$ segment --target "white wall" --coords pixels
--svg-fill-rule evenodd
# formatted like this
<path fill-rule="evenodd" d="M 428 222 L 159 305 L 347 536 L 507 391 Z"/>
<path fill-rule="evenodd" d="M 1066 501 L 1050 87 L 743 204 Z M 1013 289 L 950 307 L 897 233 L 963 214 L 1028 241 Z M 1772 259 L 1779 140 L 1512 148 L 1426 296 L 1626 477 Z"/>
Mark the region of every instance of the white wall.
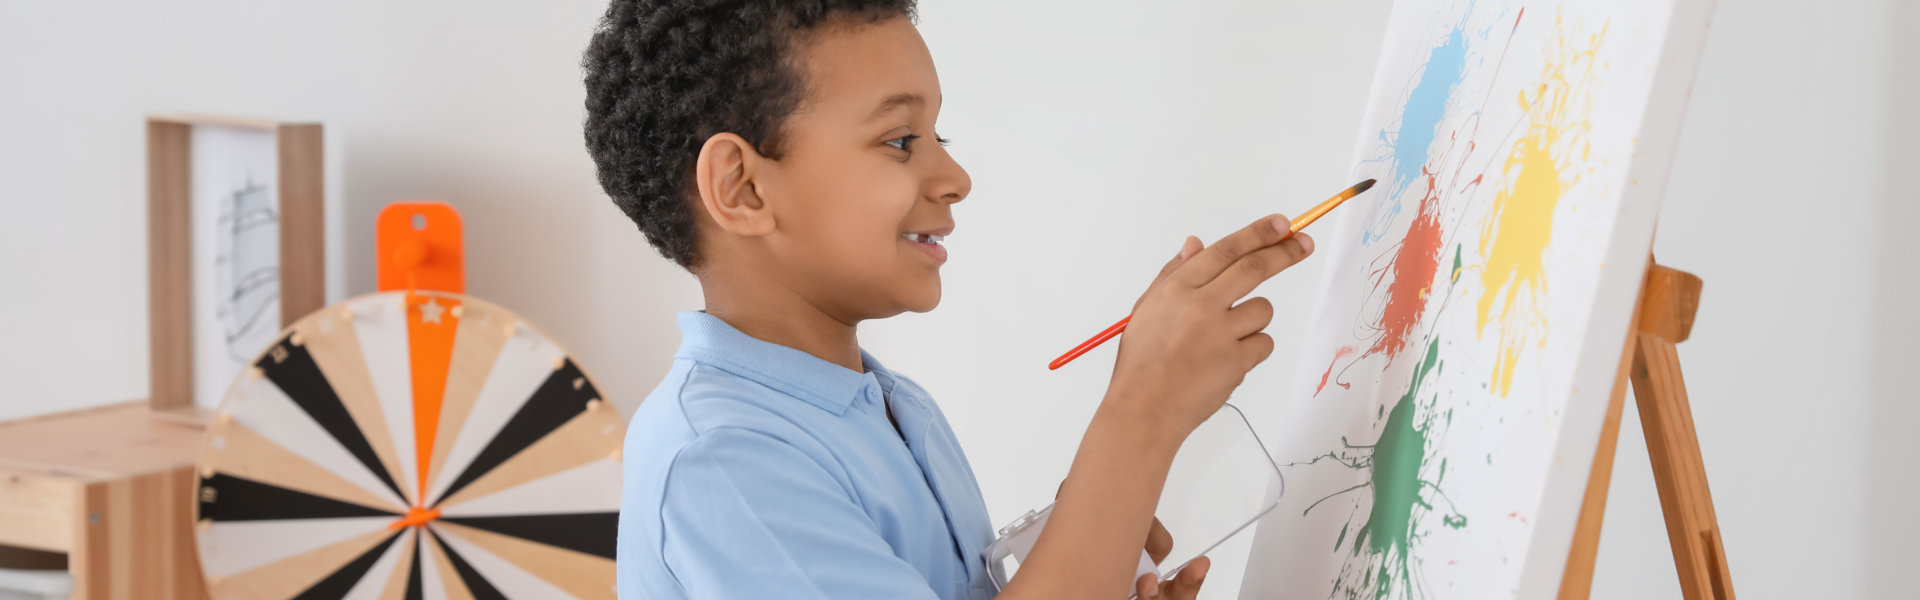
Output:
<path fill-rule="evenodd" d="M 1920 539 L 1920 523 L 1907 499 L 1920 497 L 1920 467 L 1913 463 L 1920 454 L 1920 437 L 1913 434 L 1912 424 L 1920 422 L 1920 390 L 1916 390 L 1913 360 L 1920 355 L 1920 311 L 1915 311 L 1915 298 L 1920 298 L 1920 237 L 1912 234 L 1911 224 L 1920 222 L 1920 190 L 1912 182 L 1913 165 L 1920 164 L 1920 146 L 1913 143 L 1920 130 L 1920 116 L 1912 109 L 1920 106 L 1920 42 L 1911 33 L 1920 30 L 1920 3 L 1895 1 L 1888 22 L 1891 33 L 1885 40 L 1890 56 L 1885 67 L 1889 88 L 1885 120 L 1877 128 L 1883 149 L 1879 163 L 1886 194 L 1877 214 L 1876 285 L 1868 295 L 1877 332 L 1871 349 L 1873 392 L 1862 399 L 1871 403 L 1865 491 L 1840 497 L 1854 502 L 1837 503 L 1839 509 L 1857 511 L 1865 521 L 1865 591 L 1875 597 L 1895 597 L 1913 592 L 1906 576 L 1920 561 L 1920 550 L 1910 540 Z"/>
<path fill-rule="evenodd" d="M 628 411 L 661 375 L 678 340 L 671 312 L 699 306 L 693 281 L 657 257 L 598 190 L 580 140 L 578 55 L 603 5 L 598 2 L 118 2 L 0 2 L 0 308 L 0 419 L 143 397 L 147 383 L 143 112 L 182 111 L 321 120 L 330 128 L 335 298 L 372 290 L 371 221 L 381 205 L 398 199 L 447 199 L 465 213 L 470 292 L 514 309 L 566 344 Z M 941 68 L 948 101 L 942 127 L 977 186 L 962 206 L 941 310 L 866 327 L 866 345 L 937 393 L 966 444 L 997 521 L 1049 500 L 1107 380 L 1111 347 L 1051 374 L 1043 363 L 1125 312 L 1142 284 L 1188 232 L 1212 238 L 1268 211 L 1293 211 L 1341 186 L 1382 30 L 1387 2 L 1047 2 L 924 0 L 922 28 Z M 1723 0 L 1707 45 L 1656 246 L 1662 261 L 1707 279 L 1699 324 L 1682 353 L 1737 587 L 1746 598 L 1863 597 L 1902 593 L 1920 523 L 1906 501 L 1920 492 L 1909 360 L 1920 325 L 1910 306 L 1920 288 L 1919 243 L 1906 232 L 1920 214 L 1911 186 L 1894 178 L 1917 162 L 1914 76 L 1916 11 L 1908 0 L 1862 0 L 1813 8 L 1786 0 Z M 1597 598 L 1678 598 L 1637 421 L 1627 419 L 1598 570 Z M 1280 349 L 1235 401 L 1271 429 L 1302 330 L 1319 267 L 1309 264 L 1262 289 L 1278 305 Z M 1245 557 L 1221 552 L 1209 597 L 1231 597 Z"/>
<path fill-rule="evenodd" d="M 1919 415 L 1910 402 L 1920 396 L 1904 379 L 1920 323 L 1911 314 L 1920 246 L 1894 223 L 1915 216 L 1913 187 L 1898 176 L 1911 172 L 1914 86 L 1913 6 L 1900 0 L 1807 10 L 1800 3 L 1720 1 L 1682 137 L 1654 251 L 1662 262 L 1700 274 L 1706 283 L 1696 329 L 1680 353 L 1736 588 L 1749 598 L 1851 598 L 1911 596 L 1905 571 L 1920 561 L 1910 541 L 1920 521 L 1896 500 L 1920 492 L 1916 439 L 1901 432 Z M 1635 598 L 1670 594 L 1676 581 L 1637 420 L 1629 404 L 1595 590 L 1608 597 Z"/>

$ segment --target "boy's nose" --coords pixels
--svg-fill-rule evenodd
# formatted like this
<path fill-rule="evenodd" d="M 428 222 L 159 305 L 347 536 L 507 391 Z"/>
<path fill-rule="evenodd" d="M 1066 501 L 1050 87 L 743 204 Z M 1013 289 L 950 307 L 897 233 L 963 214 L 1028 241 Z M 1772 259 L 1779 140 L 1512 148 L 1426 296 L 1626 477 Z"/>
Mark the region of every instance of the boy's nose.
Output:
<path fill-rule="evenodd" d="M 972 183 L 970 175 L 943 147 L 941 154 L 944 159 L 935 175 L 929 183 L 928 196 L 935 201 L 952 204 L 964 200 L 970 192 Z"/>

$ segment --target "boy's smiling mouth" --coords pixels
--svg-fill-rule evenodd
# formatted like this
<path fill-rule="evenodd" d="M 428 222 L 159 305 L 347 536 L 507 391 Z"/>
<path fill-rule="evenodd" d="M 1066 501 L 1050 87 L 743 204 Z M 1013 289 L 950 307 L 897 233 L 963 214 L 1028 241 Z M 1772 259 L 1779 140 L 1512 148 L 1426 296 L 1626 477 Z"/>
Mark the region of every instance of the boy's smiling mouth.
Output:
<path fill-rule="evenodd" d="M 945 238 L 951 234 L 953 230 L 952 225 L 940 228 L 915 232 L 902 233 L 901 237 L 920 250 L 928 254 L 937 264 L 944 263 L 947 259 L 948 251 L 942 244 Z"/>

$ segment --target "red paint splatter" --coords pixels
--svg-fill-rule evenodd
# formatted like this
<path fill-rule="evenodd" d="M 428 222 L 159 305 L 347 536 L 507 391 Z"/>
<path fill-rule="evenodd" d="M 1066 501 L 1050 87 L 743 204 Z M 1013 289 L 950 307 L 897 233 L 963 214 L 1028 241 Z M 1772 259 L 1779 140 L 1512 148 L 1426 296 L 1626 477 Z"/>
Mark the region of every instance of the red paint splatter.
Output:
<path fill-rule="evenodd" d="M 1417 216 L 1410 226 L 1393 260 L 1393 282 L 1389 284 L 1380 324 L 1382 335 L 1369 350 L 1367 354 L 1384 354 L 1391 358 L 1406 347 L 1407 339 L 1426 310 L 1429 289 L 1437 271 L 1443 238 L 1438 216 L 1439 192 L 1434 172 L 1423 169 L 1428 185 Z"/>
<path fill-rule="evenodd" d="M 1346 346 L 1340 348 L 1324 373 L 1314 395 L 1317 396 L 1326 386 L 1330 377 L 1334 367 L 1343 359 L 1353 354 L 1356 348 L 1350 346 Z M 1348 384 L 1339 384 L 1344 388 L 1348 387 Z"/>
<path fill-rule="evenodd" d="M 1516 512 L 1512 512 L 1506 517 L 1510 518 L 1517 519 L 1524 524 L 1528 522 L 1526 518 L 1520 515 Z"/>

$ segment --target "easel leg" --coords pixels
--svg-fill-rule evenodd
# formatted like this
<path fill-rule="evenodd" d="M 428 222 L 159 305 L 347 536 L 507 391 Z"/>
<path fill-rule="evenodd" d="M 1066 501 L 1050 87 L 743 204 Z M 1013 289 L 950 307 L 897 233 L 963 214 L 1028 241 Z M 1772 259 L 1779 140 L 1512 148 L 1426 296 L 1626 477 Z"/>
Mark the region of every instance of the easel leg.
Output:
<path fill-rule="evenodd" d="M 1632 378 L 1637 404 L 1646 433 L 1648 449 L 1684 596 L 1689 600 L 1734 600 L 1716 519 L 1674 343 L 1644 333 L 1640 338 Z"/>
<path fill-rule="evenodd" d="M 1684 598 L 1691 600 L 1734 600 L 1733 591 L 1677 355 L 1676 344 L 1689 338 L 1703 284 L 1697 276 L 1654 264 L 1648 270 L 1611 399 L 1561 587 L 1561 600 L 1583 600 L 1589 597 L 1598 542 L 1615 453 L 1626 385 L 1631 383 L 1639 410 Z"/>
<path fill-rule="evenodd" d="M 1598 545 L 1614 463 L 1625 398 L 1630 380 L 1630 370 L 1637 350 L 1638 326 L 1627 335 L 1595 455 L 1562 582 L 1558 597 L 1562 600 L 1584 600 L 1590 596 Z M 1642 302 L 1636 304 L 1632 322 L 1638 324 L 1645 297 L 1643 290 Z"/>

